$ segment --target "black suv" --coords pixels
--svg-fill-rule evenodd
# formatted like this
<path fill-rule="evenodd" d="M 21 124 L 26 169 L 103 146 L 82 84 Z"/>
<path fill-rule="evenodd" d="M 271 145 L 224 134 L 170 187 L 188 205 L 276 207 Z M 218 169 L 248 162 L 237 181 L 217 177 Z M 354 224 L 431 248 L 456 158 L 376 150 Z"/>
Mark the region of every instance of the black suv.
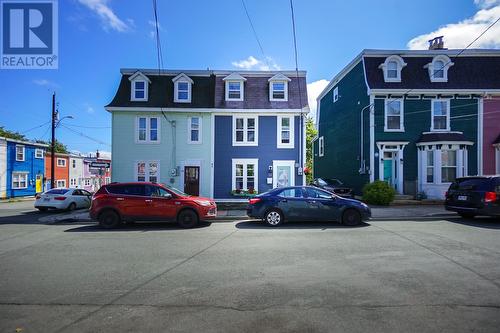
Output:
<path fill-rule="evenodd" d="M 454 211 L 463 217 L 472 218 L 477 215 L 494 216 L 500 216 L 500 176 L 476 176 L 472 177 L 465 177 L 456 179 L 450 186 L 445 196 L 445 208 L 450 211 Z"/>

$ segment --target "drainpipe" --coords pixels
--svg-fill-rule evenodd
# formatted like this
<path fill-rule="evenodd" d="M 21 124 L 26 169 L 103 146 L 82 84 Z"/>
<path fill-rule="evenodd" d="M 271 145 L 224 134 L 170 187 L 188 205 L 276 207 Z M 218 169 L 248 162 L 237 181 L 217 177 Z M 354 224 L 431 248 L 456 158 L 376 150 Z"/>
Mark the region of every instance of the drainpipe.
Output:
<path fill-rule="evenodd" d="M 360 116 L 361 117 L 360 122 L 360 144 L 361 142 L 360 151 L 360 166 L 359 173 L 364 175 L 366 171 L 366 167 L 364 161 L 364 125 L 363 121 L 364 117 L 364 111 L 368 108 L 374 105 L 373 104 L 372 102 L 371 104 L 367 105 L 361 109 Z"/>

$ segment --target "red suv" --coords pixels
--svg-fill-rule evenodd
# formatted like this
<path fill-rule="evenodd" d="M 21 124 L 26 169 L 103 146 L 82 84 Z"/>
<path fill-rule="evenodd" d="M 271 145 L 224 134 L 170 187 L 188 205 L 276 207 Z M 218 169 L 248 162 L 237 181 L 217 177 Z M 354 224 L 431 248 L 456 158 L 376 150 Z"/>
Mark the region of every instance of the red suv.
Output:
<path fill-rule="evenodd" d="M 211 199 L 201 197 L 191 196 L 171 187 L 167 187 L 154 183 L 139 182 L 135 183 L 112 183 L 101 187 L 93 196 L 90 211 L 91 219 L 98 220 L 100 225 L 105 228 L 113 228 L 118 226 L 124 221 L 132 221 L 159 220 L 176 221 L 181 227 L 188 228 L 196 226 L 200 220 L 208 220 L 216 217 L 217 209 L 215 202 Z"/>

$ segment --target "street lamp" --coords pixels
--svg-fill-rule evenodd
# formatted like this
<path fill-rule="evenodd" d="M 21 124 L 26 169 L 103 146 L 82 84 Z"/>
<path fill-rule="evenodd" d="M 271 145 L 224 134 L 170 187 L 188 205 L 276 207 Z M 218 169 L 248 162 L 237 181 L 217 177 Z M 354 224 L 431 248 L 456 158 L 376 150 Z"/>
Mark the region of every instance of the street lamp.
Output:
<path fill-rule="evenodd" d="M 51 125 L 52 129 L 51 142 L 51 179 L 50 184 L 51 188 L 54 188 L 55 178 L 55 131 L 56 127 L 60 124 L 62 120 L 67 119 L 73 119 L 73 116 L 69 115 L 62 118 L 58 120 L 57 118 L 58 116 L 58 111 L 56 111 L 55 104 L 56 106 L 55 99 L 55 93 L 54 91 L 52 98 L 52 120 Z"/>

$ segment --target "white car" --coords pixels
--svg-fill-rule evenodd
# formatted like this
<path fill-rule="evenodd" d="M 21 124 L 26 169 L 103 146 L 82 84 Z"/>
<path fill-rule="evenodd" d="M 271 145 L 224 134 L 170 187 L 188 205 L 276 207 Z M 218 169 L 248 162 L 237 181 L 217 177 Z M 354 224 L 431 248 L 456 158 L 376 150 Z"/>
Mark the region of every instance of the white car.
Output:
<path fill-rule="evenodd" d="M 47 191 L 41 194 L 37 194 L 34 207 L 41 211 L 46 211 L 49 209 L 57 209 L 72 210 L 80 208 L 89 208 L 91 203 L 92 194 L 86 190 L 70 188 L 56 188 Z"/>

